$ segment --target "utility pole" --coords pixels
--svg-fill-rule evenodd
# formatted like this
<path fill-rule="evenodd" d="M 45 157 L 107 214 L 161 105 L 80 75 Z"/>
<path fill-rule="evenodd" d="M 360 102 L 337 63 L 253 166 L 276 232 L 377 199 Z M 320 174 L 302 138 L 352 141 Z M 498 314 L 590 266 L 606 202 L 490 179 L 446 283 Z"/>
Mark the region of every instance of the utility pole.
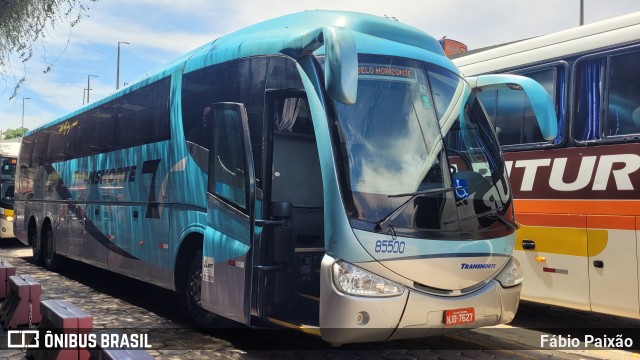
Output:
<path fill-rule="evenodd" d="M 120 44 L 131 44 L 127 42 L 118 42 L 117 51 L 117 65 L 116 84 L 116 90 L 120 89 L 119 88 L 120 67 Z"/>
<path fill-rule="evenodd" d="M 584 25 L 584 0 L 580 0 L 580 26 Z"/>
<path fill-rule="evenodd" d="M 24 136 L 24 111 L 25 105 L 24 107 L 25 101 L 25 100 L 30 99 L 32 98 L 27 97 L 23 97 L 22 108 L 22 121 L 21 128 L 22 136 Z"/>
<path fill-rule="evenodd" d="M 88 75 L 88 79 L 87 92 L 87 105 L 90 101 L 90 89 L 91 91 L 90 84 L 90 78 L 93 77 L 99 77 L 96 75 Z"/>

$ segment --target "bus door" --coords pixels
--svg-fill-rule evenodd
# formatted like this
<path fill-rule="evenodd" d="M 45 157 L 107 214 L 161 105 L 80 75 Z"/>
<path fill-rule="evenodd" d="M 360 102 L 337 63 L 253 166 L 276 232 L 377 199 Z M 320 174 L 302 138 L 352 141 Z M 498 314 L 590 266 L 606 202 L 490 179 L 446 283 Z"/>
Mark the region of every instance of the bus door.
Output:
<path fill-rule="evenodd" d="M 252 262 L 251 255 L 254 229 L 255 207 L 255 177 L 246 110 L 243 104 L 233 103 L 217 103 L 211 105 L 212 123 L 209 136 L 212 140 L 209 156 L 207 195 L 207 227 L 204 235 L 201 292 L 202 308 L 245 324 L 249 324 L 250 292 Z"/>
<path fill-rule="evenodd" d="M 258 312 L 261 318 L 279 325 L 310 328 L 319 326 L 320 264 L 324 254 L 324 217 L 322 177 L 315 135 L 306 95 L 303 90 L 273 90 L 267 92 L 265 135 L 267 145 L 265 169 L 271 169 L 271 177 L 265 176 L 265 202 L 264 211 L 266 219 L 274 219 L 272 225 L 266 227 L 261 241 L 260 266 L 256 268 L 256 290 L 262 292 L 257 294 Z"/>

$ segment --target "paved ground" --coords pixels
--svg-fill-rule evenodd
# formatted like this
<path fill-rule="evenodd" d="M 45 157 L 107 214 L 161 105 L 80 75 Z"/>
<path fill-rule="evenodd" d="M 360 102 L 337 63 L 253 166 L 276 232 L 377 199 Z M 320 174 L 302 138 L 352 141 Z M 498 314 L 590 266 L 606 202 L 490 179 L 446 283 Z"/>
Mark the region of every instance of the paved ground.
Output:
<path fill-rule="evenodd" d="M 635 331 L 640 335 L 640 321 L 526 304 L 522 306 L 515 321 L 510 325 L 478 330 L 466 331 L 440 337 L 382 343 L 357 344 L 334 348 L 314 337 L 286 330 L 253 330 L 237 326 L 230 322 L 221 322 L 220 328 L 200 331 L 189 328 L 179 315 L 177 297 L 171 292 L 87 265 L 71 262 L 59 273 L 52 273 L 30 263 L 31 250 L 9 240 L 0 244 L 0 255 L 16 267 L 19 274 L 30 274 L 42 284 L 42 299 L 66 299 L 94 316 L 94 329 L 133 329 L 149 333 L 153 348 L 148 352 L 157 359 L 387 359 L 551 359 L 621 359 L 640 358 L 639 352 L 616 350 L 539 350 L 540 334 L 565 334 L 568 328 L 575 333 L 575 329 L 584 329 L 586 334 L 601 329 Z M 25 354 L 23 350 L 6 350 L 6 331 L 0 333 L 0 359 L 21 359 Z"/>

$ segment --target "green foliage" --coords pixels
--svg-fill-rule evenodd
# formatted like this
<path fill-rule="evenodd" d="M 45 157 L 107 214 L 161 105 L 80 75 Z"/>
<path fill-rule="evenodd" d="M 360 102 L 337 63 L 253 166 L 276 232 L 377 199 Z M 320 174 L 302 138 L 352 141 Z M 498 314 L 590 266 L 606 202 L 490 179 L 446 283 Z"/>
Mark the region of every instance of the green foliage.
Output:
<path fill-rule="evenodd" d="M 47 26 L 55 27 L 56 25 L 68 23 L 72 27 L 77 25 L 88 9 L 86 2 L 94 2 L 98 0 L 0 0 L 0 77 L 8 82 L 9 76 L 8 71 L 16 66 L 15 62 L 25 63 L 34 55 L 34 45 L 45 37 L 45 30 Z M 13 91 L 10 99 L 16 96 L 18 89 L 25 80 L 26 74 L 16 78 Z M 45 73 L 51 70 L 52 64 L 46 64 Z"/>
<path fill-rule="evenodd" d="M 30 129 L 24 128 L 18 128 L 16 129 L 6 129 L 8 130 L 2 132 L 5 141 L 6 140 L 15 138 L 20 137 Z"/>

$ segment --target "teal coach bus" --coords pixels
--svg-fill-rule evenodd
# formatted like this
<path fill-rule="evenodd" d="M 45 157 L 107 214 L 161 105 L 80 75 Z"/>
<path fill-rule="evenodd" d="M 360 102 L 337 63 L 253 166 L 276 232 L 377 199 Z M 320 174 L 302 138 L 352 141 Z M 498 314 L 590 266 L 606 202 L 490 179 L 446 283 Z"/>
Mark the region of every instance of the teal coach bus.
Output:
<path fill-rule="evenodd" d="M 292 14 L 257 24 L 219 38 L 154 71 L 116 93 L 27 133 L 21 145 L 16 180 L 16 236 L 33 249 L 34 260 L 54 270 L 66 256 L 179 292 L 187 314 L 198 326 L 208 326 L 218 315 L 252 326 L 271 323 L 315 334 L 332 343 L 376 341 L 441 334 L 449 329 L 494 325 L 511 321 L 517 310 L 522 278 L 518 263 L 511 256 L 515 240 L 511 190 L 497 139 L 475 94 L 485 88 L 505 88 L 529 95 L 545 137 L 555 137 L 555 115 L 548 95 L 538 83 L 520 76 L 498 75 L 464 79 L 432 36 L 390 19 L 357 13 L 319 10 Z"/>

